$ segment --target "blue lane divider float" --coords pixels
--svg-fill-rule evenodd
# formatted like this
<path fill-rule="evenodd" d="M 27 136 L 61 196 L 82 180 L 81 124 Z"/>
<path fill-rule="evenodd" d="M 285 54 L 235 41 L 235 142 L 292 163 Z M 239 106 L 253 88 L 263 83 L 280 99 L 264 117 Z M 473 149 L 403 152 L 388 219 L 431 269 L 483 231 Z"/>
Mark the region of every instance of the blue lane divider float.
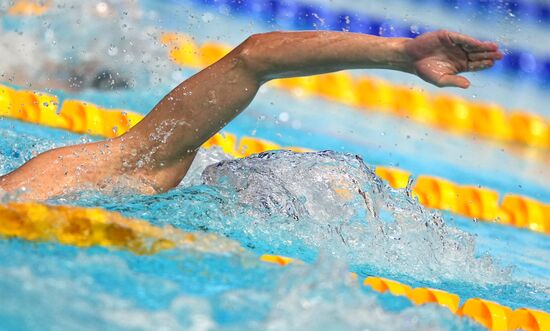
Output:
<path fill-rule="evenodd" d="M 412 0 L 412 2 L 421 4 L 438 5 L 451 10 L 465 12 L 475 12 L 481 17 L 488 17 L 485 15 L 490 15 L 494 17 L 515 16 L 524 21 L 536 23 L 550 24 L 550 3 L 546 3 L 542 1 L 532 0 Z"/>
<path fill-rule="evenodd" d="M 322 30 L 345 31 L 364 33 L 374 35 L 392 37 L 409 37 L 413 38 L 432 29 L 425 25 L 409 24 L 349 11 L 334 11 L 319 5 L 296 1 L 272 0 L 194 0 L 196 3 L 216 8 L 222 12 L 250 17 L 261 20 L 263 23 L 277 25 L 286 29 L 299 30 Z M 511 50 L 506 52 L 505 58 L 495 66 L 493 72 L 503 72 L 509 75 L 525 78 L 534 78 L 536 82 L 550 86 L 550 55 L 538 57 L 529 52 L 522 50 Z M 480 10 L 488 11 L 496 0 L 479 1 Z M 453 3 L 464 2 L 460 0 L 439 0 L 446 3 Z M 513 7 L 519 7 L 518 1 L 514 1 Z M 502 7 L 504 2 L 498 1 Z M 171 0 L 177 2 L 182 0 Z M 550 17 L 550 10 L 547 15 Z"/>

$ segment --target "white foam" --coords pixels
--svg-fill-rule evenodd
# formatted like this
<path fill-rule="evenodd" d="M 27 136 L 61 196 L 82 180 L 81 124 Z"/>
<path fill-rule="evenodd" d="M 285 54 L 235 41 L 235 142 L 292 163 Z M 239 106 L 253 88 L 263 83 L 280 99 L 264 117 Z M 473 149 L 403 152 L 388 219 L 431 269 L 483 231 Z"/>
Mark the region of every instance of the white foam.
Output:
<path fill-rule="evenodd" d="M 273 247 L 289 247 L 300 243 L 317 251 L 323 251 L 357 266 L 366 265 L 396 274 L 402 273 L 433 281 L 447 279 L 466 281 L 479 284 L 507 282 L 510 271 L 495 265 L 489 256 L 477 257 L 475 250 L 475 238 L 469 234 L 446 224 L 439 213 L 425 208 L 403 190 L 397 191 L 390 188 L 357 156 L 330 152 L 309 153 L 269 152 L 242 159 L 226 161 L 210 166 L 203 173 L 204 182 L 209 185 L 230 189 L 237 197 L 236 209 L 242 204 L 248 208 L 244 211 L 238 211 L 248 216 L 240 221 L 219 225 L 216 231 L 231 232 L 231 228 L 243 227 L 250 243 L 267 243 Z"/>

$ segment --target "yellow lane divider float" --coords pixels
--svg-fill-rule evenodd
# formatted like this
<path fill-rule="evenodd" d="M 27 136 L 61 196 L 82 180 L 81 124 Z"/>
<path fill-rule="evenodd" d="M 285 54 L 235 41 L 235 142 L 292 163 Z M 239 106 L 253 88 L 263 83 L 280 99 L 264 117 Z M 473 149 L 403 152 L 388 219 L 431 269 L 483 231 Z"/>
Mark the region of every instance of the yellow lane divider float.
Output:
<path fill-rule="evenodd" d="M 472 298 L 467 300 L 460 307 L 460 297 L 456 294 L 437 289 L 427 288 L 413 288 L 397 281 L 379 277 L 368 277 L 363 280 L 363 285 L 369 287 L 375 291 L 382 293 L 387 293 L 396 296 L 403 296 L 409 299 L 413 303 L 417 305 L 421 305 L 430 303 L 439 305 L 448 309 L 455 314 L 468 317 L 476 321 L 491 330 L 498 331 L 522 329 L 532 331 L 541 331 L 550 329 L 550 315 L 546 312 L 538 310 L 523 308 L 513 310 L 510 308 L 491 301 L 478 298 Z M 262 261 L 283 266 L 293 263 L 304 263 L 288 257 L 267 254 L 260 257 Z"/>
<path fill-rule="evenodd" d="M 459 215 L 485 221 L 491 221 L 550 234 L 550 205 L 523 196 L 512 194 L 505 194 L 501 202 L 499 192 L 490 189 L 474 186 L 457 184 L 437 177 L 422 175 L 418 176 L 412 191 L 423 205 L 430 208 L 449 211 Z M 85 133 L 105 137 L 114 137 L 123 133 L 142 119 L 143 115 L 128 111 L 107 109 L 85 102 L 74 100 L 66 100 L 60 108 L 58 98 L 52 95 L 33 91 L 16 90 L 0 85 L 0 116 L 67 130 L 78 133 Z M 226 133 L 215 135 L 202 146 L 206 148 L 218 146 L 226 153 L 236 157 L 242 157 L 270 150 L 283 149 L 280 145 L 261 139 L 250 137 L 243 137 L 239 140 L 232 134 Z M 375 169 L 377 174 L 395 188 L 405 188 L 411 174 L 401 169 L 380 166 Z M 310 150 L 298 147 L 284 147 L 301 153 Z"/>
<path fill-rule="evenodd" d="M 367 77 L 355 78 L 347 72 L 338 72 L 329 74 L 306 77 L 276 80 L 271 82 L 272 86 L 302 94 L 319 96 L 354 107 L 362 111 L 374 110 L 391 114 L 445 130 L 458 133 L 469 134 L 498 141 L 511 142 L 535 147 L 550 148 L 550 121 L 538 115 L 522 111 L 507 111 L 495 103 L 474 102 L 457 96 L 445 94 L 430 94 L 419 89 L 394 85 L 383 80 Z M 200 69 L 218 60 L 230 51 L 231 47 L 218 43 L 208 42 L 199 46 L 187 35 L 176 33 L 165 33 L 161 38 L 161 42 L 169 48 L 169 55 L 172 60 L 180 65 Z"/>
<path fill-rule="evenodd" d="M 521 228 L 527 228 L 533 231 L 550 234 L 550 205 L 525 196 L 513 194 L 505 194 L 500 202 L 500 196 L 497 191 L 486 188 L 469 185 L 462 185 L 440 178 L 424 175 L 419 175 L 412 189 L 413 194 L 418 197 L 420 203 L 429 208 L 449 211 L 459 215 L 484 221 L 492 221 Z M 398 168 L 386 167 L 376 167 L 376 174 L 386 180 L 393 188 L 405 188 L 410 177 L 410 173 Z"/>
<path fill-rule="evenodd" d="M 49 206 L 34 202 L 10 203 L 6 205 L 0 205 L 0 238 L 17 238 L 37 242 L 53 242 L 80 247 L 97 246 L 128 250 L 139 255 L 147 255 L 174 248 L 190 248 L 201 251 L 222 253 L 243 251 L 242 247 L 235 242 L 213 234 L 199 233 L 188 233 L 170 226 L 156 227 L 145 221 L 125 218 L 120 214 L 99 209 L 64 206 Z M 459 309 L 460 299 L 458 295 L 436 289 L 426 288 L 412 288 L 397 281 L 376 277 L 367 277 L 362 284 L 380 292 L 387 292 L 396 296 L 405 296 L 417 305 L 429 303 L 434 303 L 445 307 L 455 314 L 472 318 L 492 330 L 504 330 L 522 328 L 528 330 L 543 330 L 550 326 L 550 315 L 546 312 L 524 308 L 513 310 L 493 302 L 476 298 L 467 300 Z M 262 255 L 260 261 L 285 265 L 302 261 L 286 257 L 274 255 Z M 352 273 L 355 279 L 358 276 Z"/>
<path fill-rule="evenodd" d="M 50 7 L 51 1 L 46 0 L 42 1 L 30 0 L 19 0 L 14 2 L 12 6 L 8 10 L 8 14 L 14 16 L 38 16 L 44 14 Z"/>
<path fill-rule="evenodd" d="M 49 206 L 34 202 L 12 203 L 0 206 L 0 238 L 18 238 L 38 242 L 45 242 L 52 241 L 67 245 L 82 247 L 98 246 L 128 250 L 139 255 L 148 255 L 177 247 L 191 247 L 196 250 L 217 252 L 242 251 L 241 247 L 234 242 L 213 234 L 199 233 L 187 233 L 170 226 L 162 227 L 156 227 L 145 221 L 133 219 L 128 219 L 116 213 L 98 209 L 63 206 Z"/>

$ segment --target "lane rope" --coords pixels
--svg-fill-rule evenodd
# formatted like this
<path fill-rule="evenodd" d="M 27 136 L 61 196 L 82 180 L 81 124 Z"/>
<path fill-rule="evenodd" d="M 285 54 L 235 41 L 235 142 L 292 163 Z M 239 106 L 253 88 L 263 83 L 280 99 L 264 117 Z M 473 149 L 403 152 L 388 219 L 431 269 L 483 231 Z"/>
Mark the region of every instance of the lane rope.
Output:
<path fill-rule="evenodd" d="M 424 1 L 412 0 L 413 3 L 426 3 L 430 6 L 439 6 L 445 9 L 453 15 L 460 14 L 471 19 L 475 14 L 480 22 L 488 15 L 492 17 L 499 16 L 504 20 L 511 16 L 517 17 L 523 22 L 545 26 L 545 24 L 550 24 L 550 3 L 542 1 L 523 0 L 503 1 L 505 2 L 480 0 L 460 1 L 459 4 L 462 10 L 457 11 L 457 6 L 458 2 L 446 1 Z"/>
<path fill-rule="evenodd" d="M 415 288 L 394 280 L 380 277 L 373 277 L 371 276 L 366 278 L 361 282 L 363 286 L 368 287 L 377 292 L 390 294 L 394 296 L 403 296 L 410 300 L 414 305 L 435 304 L 447 308 L 454 314 L 462 317 L 466 317 L 470 318 L 491 330 L 498 331 L 522 329 L 532 331 L 541 331 L 550 329 L 550 314 L 544 311 L 526 308 L 519 308 L 515 310 L 492 301 L 476 298 L 470 298 L 460 305 L 461 299 L 457 294 L 437 289 L 420 287 Z M 284 256 L 266 254 L 259 257 L 262 261 L 283 266 L 293 263 L 303 263 L 302 261 Z M 357 274 L 351 273 L 351 278 L 358 278 Z"/>
<path fill-rule="evenodd" d="M 198 5 L 213 9 L 232 18 L 240 16 L 248 21 L 252 18 L 271 29 L 275 26 L 285 29 L 296 30 L 320 30 L 347 31 L 387 37 L 405 37 L 414 38 L 425 32 L 435 29 L 421 22 L 400 21 L 395 19 L 368 14 L 345 8 L 335 10 L 324 4 L 314 4 L 308 1 L 268 0 L 195 0 Z M 506 78 L 513 77 L 532 80 L 547 87 L 550 82 L 550 58 L 548 54 L 536 54 L 524 49 L 509 49 L 505 58 L 496 64 L 492 73 L 504 73 Z M 486 4 L 493 4 L 501 7 L 501 11 L 507 13 L 506 3 L 517 3 L 517 1 L 477 0 Z M 540 13 L 550 17 L 550 12 L 545 12 L 550 6 L 545 6 Z M 492 13 L 480 17 L 494 16 Z M 182 0 L 171 0 L 176 3 Z M 455 5 L 454 1 L 446 1 Z M 478 6 L 477 10 L 484 11 Z M 471 2 L 467 0 L 460 3 Z"/>
<path fill-rule="evenodd" d="M 51 5 L 51 0 L 36 1 L 38 0 L 17 0 L 9 7 L 7 13 L 12 16 L 39 16 L 45 14 L 49 9 Z"/>
<path fill-rule="evenodd" d="M 95 246 L 128 250 L 136 255 L 151 255 L 160 251 L 178 248 L 187 248 L 207 252 L 234 252 L 243 250 L 236 242 L 209 233 L 188 233 L 171 226 L 157 227 L 143 220 L 125 218 L 119 213 L 111 212 L 98 208 L 85 208 L 69 206 L 52 206 L 34 202 L 19 203 L 13 202 L 0 206 L 0 239 L 17 238 L 35 242 L 56 242 L 81 248 Z"/>

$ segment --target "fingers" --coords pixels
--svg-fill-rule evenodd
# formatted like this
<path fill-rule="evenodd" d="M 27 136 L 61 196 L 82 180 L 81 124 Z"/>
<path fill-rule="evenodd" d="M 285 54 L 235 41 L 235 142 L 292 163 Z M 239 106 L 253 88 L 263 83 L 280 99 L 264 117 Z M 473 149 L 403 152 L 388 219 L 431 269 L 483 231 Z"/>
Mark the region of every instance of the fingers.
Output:
<path fill-rule="evenodd" d="M 448 36 L 451 41 L 455 44 L 470 48 L 480 47 L 482 43 L 482 42 L 466 35 L 454 32 L 448 32 Z"/>
<path fill-rule="evenodd" d="M 465 89 L 469 87 L 470 85 L 470 81 L 464 77 L 463 76 L 455 75 L 444 75 L 439 78 L 436 85 L 440 87 L 457 87 Z"/>
<path fill-rule="evenodd" d="M 472 61 L 468 62 L 468 71 L 477 71 L 486 69 L 492 67 L 494 64 L 494 60 L 480 60 L 478 61 Z"/>
<path fill-rule="evenodd" d="M 474 51 L 480 51 L 493 52 L 497 52 L 498 50 L 498 46 L 496 43 L 492 42 L 480 42 L 482 43 L 478 46 L 474 48 Z"/>
<path fill-rule="evenodd" d="M 492 60 L 499 60 L 503 58 L 503 56 L 502 52 L 498 51 L 491 51 L 487 52 L 483 51 L 481 52 L 476 52 L 468 53 L 468 59 L 471 61 Z"/>
<path fill-rule="evenodd" d="M 465 51 L 470 52 L 498 52 L 498 44 L 491 42 L 483 42 L 469 36 L 458 33 L 453 32 L 449 32 L 448 35 L 449 39 L 454 43 L 462 47 Z"/>

